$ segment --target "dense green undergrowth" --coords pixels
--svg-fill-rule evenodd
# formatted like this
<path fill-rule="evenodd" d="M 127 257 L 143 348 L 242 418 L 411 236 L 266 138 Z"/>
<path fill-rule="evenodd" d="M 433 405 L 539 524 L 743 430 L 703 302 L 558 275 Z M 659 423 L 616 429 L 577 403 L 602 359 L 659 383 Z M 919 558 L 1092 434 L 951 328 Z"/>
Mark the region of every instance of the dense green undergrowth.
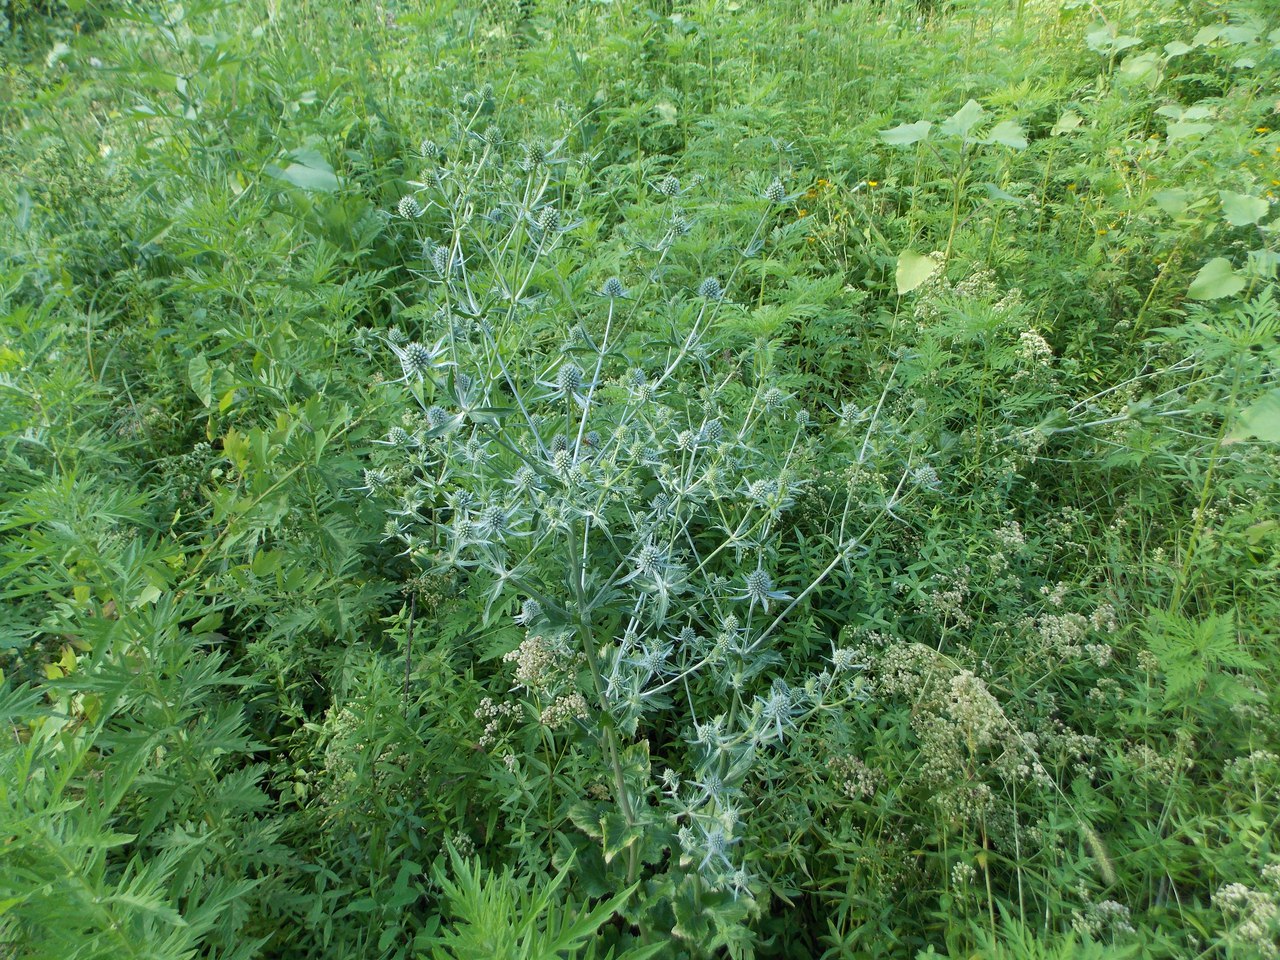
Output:
<path fill-rule="evenodd" d="M 1280 188 L 1280 20 L 1269 2 L 748 2 L 96 3 L 0 4 L 0 317 L 0 955 L 26 958 L 1275 957 L 1280 954 L 1280 722 L 1278 697 L 1280 353 L 1275 197 Z"/>

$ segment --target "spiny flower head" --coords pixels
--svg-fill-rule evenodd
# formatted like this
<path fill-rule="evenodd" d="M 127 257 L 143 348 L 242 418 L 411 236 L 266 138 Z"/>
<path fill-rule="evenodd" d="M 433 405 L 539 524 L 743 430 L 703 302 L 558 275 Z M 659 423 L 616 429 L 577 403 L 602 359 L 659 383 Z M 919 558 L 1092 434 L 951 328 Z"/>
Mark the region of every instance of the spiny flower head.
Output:
<path fill-rule="evenodd" d="M 679 179 L 672 175 L 665 175 L 656 185 L 657 189 L 660 194 L 666 197 L 675 197 L 680 194 L 681 188 Z"/>
<path fill-rule="evenodd" d="M 445 276 L 449 273 L 451 265 L 450 256 L 450 250 L 444 246 L 437 246 L 432 250 L 431 257 L 432 265 L 437 274 L 441 276 Z"/>
<path fill-rule="evenodd" d="M 538 228 L 545 233 L 554 232 L 559 226 L 561 221 L 559 211 L 553 206 L 548 205 L 539 212 L 537 223 Z"/>
<path fill-rule="evenodd" d="M 762 401 L 767 411 L 774 411 L 781 408 L 786 403 L 786 397 L 785 393 L 776 387 L 771 387 L 766 390 L 762 396 Z"/>
<path fill-rule="evenodd" d="M 520 612 L 516 615 L 515 619 L 517 623 L 523 626 L 531 626 L 542 618 L 543 614 L 543 609 L 541 604 L 536 599 L 528 598 L 523 601 Z"/>
<path fill-rule="evenodd" d="M 615 276 L 605 281 L 601 291 L 602 296 L 612 299 L 624 297 L 626 293 L 625 289 L 620 279 Z"/>
<path fill-rule="evenodd" d="M 708 300 L 720 300 L 723 296 L 723 288 L 719 280 L 714 277 L 707 277 L 700 284 L 697 291 L 698 296 Z"/>
<path fill-rule="evenodd" d="M 786 196 L 786 192 L 783 184 L 780 179 L 775 177 L 766 188 L 764 196 L 771 203 L 778 204 L 783 202 Z"/>
<path fill-rule="evenodd" d="M 401 359 L 406 375 L 421 377 L 431 366 L 433 359 L 431 350 L 419 342 L 411 342 L 401 350 Z"/>
<path fill-rule="evenodd" d="M 525 163 L 526 167 L 540 166 L 546 163 L 548 158 L 548 152 L 545 140 L 540 137 L 536 137 L 524 145 Z"/>
<path fill-rule="evenodd" d="M 439 405 L 432 405 L 426 412 L 426 417 L 429 428 L 434 430 L 440 428 L 449 422 L 449 412 Z"/>
<path fill-rule="evenodd" d="M 583 377 L 583 372 L 579 366 L 571 362 L 563 364 L 558 370 L 556 383 L 559 390 L 566 394 L 576 393 L 582 385 Z"/>
<path fill-rule="evenodd" d="M 407 195 L 401 198 L 397 206 L 397 210 L 400 216 L 409 219 L 414 219 L 420 216 L 423 211 L 422 207 L 414 197 Z"/>
<path fill-rule="evenodd" d="M 409 435 L 405 429 L 396 425 L 390 429 L 387 436 L 387 442 L 392 445 L 399 446 L 408 443 L 409 439 Z"/>
<path fill-rule="evenodd" d="M 478 519 L 479 524 L 486 532 L 500 536 L 507 531 L 509 516 L 507 511 L 502 505 L 492 504 L 483 508 Z"/>

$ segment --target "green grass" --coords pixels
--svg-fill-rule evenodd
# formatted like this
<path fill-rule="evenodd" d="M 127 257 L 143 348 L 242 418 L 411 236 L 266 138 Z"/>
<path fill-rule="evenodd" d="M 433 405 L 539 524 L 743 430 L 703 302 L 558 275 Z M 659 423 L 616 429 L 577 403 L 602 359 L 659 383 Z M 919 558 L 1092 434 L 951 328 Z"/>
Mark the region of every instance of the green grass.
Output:
<path fill-rule="evenodd" d="M 104 3 L 11 1 L 0 5 L 0 771 L 0 956 L 17 958 L 1064 957 L 1268 958 L 1280 951 L 1280 591 L 1277 195 L 1280 191 L 1280 18 L 1268 2 L 671 2 Z"/>

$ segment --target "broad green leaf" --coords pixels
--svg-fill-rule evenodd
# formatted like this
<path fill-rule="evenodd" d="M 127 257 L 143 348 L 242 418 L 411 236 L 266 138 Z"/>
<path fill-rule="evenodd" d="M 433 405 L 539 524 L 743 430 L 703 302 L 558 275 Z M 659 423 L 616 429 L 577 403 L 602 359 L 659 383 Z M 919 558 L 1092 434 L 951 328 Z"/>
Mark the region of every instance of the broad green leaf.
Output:
<path fill-rule="evenodd" d="M 1194 37 L 1191 44 L 1195 47 L 1200 47 L 1212 42 L 1221 36 L 1222 26 L 1209 25 L 1200 29 Z"/>
<path fill-rule="evenodd" d="M 1005 145 L 1018 150 L 1025 149 L 1028 144 L 1025 133 L 1020 125 L 1010 120 L 1005 120 L 996 124 L 989 132 L 985 142 Z"/>
<path fill-rule="evenodd" d="M 985 182 L 978 185 L 986 191 L 989 198 L 995 200 L 999 200 L 1011 202 L 1021 202 L 1022 198 L 1016 196 L 1006 191 L 992 183 Z"/>
<path fill-rule="evenodd" d="M 1158 209 L 1172 217 L 1178 217 L 1185 213 L 1190 204 L 1191 194 L 1186 190 L 1179 188 L 1171 188 L 1154 193 L 1153 199 Z"/>
<path fill-rule="evenodd" d="M 1255 439 L 1273 443 L 1280 443 L 1280 388 L 1269 392 L 1242 411 L 1236 424 L 1226 439 L 1227 444 L 1247 439 Z"/>
<path fill-rule="evenodd" d="M 1182 41 L 1171 41 L 1165 45 L 1164 49 L 1167 56 L 1171 58 L 1183 55 L 1193 50 L 1193 46 Z"/>
<path fill-rule="evenodd" d="M 293 162 L 283 169 L 276 167 L 269 167 L 267 173 L 307 191 L 318 192 L 331 192 L 339 188 L 340 182 L 329 162 L 316 150 L 310 147 L 290 152 L 289 157 Z"/>
<path fill-rule="evenodd" d="M 212 371 L 204 354 L 200 353 L 191 358 L 188 364 L 188 382 L 204 406 L 208 409 L 212 404 Z"/>
<path fill-rule="evenodd" d="M 1265 249 L 1249 250 L 1246 272 L 1251 276 L 1266 279 L 1274 278 L 1280 265 L 1280 253 Z"/>
<path fill-rule="evenodd" d="M 905 123 L 891 129 L 880 132 L 880 136 L 885 143 L 893 145 L 909 145 L 926 139 L 933 125 L 930 121 L 921 120 L 913 123 Z"/>
<path fill-rule="evenodd" d="M 934 258 L 920 254 L 910 250 L 904 250 L 899 256 L 895 275 L 898 295 L 903 295 L 917 288 L 927 281 L 938 269 L 940 265 Z"/>
<path fill-rule="evenodd" d="M 1079 114 L 1072 110 L 1067 110 L 1061 116 L 1050 131 L 1051 136 L 1058 136 L 1072 131 L 1080 127 L 1083 123 L 1083 119 Z"/>
<path fill-rule="evenodd" d="M 1133 82 L 1143 84 L 1152 89 L 1156 88 L 1160 84 L 1162 62 L 1158 54 L 1152 51 L 1148 51 L 1126 57 L 1119 69 L 1120 74 Z"/>
<path fill-rule="evenodd" d="M 1202 136 L 1212 131 L 1213 125 L 1208 123 L 1184 121 L 1176 121 L 1167 124 L 1167 140 L 1172 143 L 1179 140 Z"/>
<path fill-rule="evenodd" d="M 1229 260 L 1219 257 L 1211 260 L 1200 269 L 1188 290 L 1188 296 L 1193 299 L 1216 299 L 1236 295 L 1246 286 L 1246 279 L 1234 270 Z"/>
<path fill-rule="evenodd" d="M 945 135 L 965 137 L 971 129 L 985 117 L 986 112 L 975 100 L 971 99 L 948 119 L 939 125 L 939 131 Z"/>
<path fill-rule="evenodd" d="M 1142 43 L 1141 38 L 1127 35 L 1115 35 L 1113 28 L 1105 24 L 1099 24 L 1086 32 L 1086 41 L 1088 48 L 1098 53 L 1111 54 L 1124 50 Z"/>
<path fill-rule="evenodd" d="M 1226 221 L 1234 226 L 1244 226 L 1256 223 L 1269 212 L 1269 203 L 1265 199 L 1237 193 L 1230 191 L 1223 190 L 1218 192 L 1222 202 L 1223 211 Z"/>
<path fill-rule="evenodd" d="M 1221 26 L 1219 36 L 1225 43 L 1236 45 L 1246 45 L 1254 43 L 1259 39 L 1260 31 L 1253 27 L 1239 23 Z"/>

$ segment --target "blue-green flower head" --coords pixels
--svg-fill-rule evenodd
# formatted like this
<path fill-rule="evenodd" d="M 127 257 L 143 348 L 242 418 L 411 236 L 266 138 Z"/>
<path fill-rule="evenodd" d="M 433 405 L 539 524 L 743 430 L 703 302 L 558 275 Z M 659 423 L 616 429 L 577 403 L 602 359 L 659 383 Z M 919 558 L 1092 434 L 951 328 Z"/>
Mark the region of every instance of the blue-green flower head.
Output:
<path fill-rule="evenodd" d="M 697 291 L 698 296 L 708 300 L 715 301 L 721 300 L 724 294 L 723 288 L 719 280 L 714 277 L 707 277 L 700 284 Z"/>

